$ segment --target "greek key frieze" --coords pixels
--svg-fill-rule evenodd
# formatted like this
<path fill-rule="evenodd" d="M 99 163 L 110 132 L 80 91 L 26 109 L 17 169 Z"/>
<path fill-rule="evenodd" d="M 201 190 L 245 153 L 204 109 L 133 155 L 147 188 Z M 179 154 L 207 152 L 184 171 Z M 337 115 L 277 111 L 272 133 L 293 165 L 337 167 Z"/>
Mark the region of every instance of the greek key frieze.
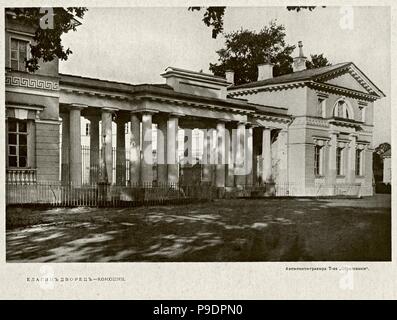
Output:
<path fill-rule="evenodd" d="M 17 76 L 12 76 L 6 75 L 5 80 L 5 85 L 29 88 L 47 90 L 58 91 L 59 89 L 59 84 L 56 82 L 45 80 L 30 78 L 25 78 Z"/>

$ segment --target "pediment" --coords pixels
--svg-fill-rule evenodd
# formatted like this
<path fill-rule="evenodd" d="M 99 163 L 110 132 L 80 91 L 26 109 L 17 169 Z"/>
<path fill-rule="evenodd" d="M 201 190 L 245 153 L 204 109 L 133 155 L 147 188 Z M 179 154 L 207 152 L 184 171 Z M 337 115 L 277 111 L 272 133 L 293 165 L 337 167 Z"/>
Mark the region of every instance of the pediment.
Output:
<path fill-rule="evenodd" d="M 356 80 L 350 73 L 346 72 L 345 74 L 342 74 L 330 79 L 322 82 L 329 84 L 334 85 L 341 87 L 358 91 L 366 93 L 370 93 L 367 89 Z"/>
<path fill-rule="evenodd" d="M 352 90 L 362 92 L 367 94 L 376 95 L 380 97 L 385 94 L 378 88 L 352 63 L 346 67 L 335 71 L 328 74 L 322 75 L 317 78 L 316 81 Z"/>

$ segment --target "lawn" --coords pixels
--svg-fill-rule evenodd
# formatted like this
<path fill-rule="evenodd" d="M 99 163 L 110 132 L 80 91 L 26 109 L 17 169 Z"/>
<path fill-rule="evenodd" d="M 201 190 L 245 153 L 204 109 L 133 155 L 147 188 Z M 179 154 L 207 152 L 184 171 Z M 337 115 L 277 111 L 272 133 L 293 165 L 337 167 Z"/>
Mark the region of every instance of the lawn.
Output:
<path fill-rule="evenodd" d="M 223 261 L 391 261 L 391 202 L 390 195 L 378 195 L 370 198 L 358 199 L 285 199 L 218 200 L 201 204 L 114 209 L 90 208 L 57 208 L 36 210 L 23 208 L 8 208 L 7 215 L 6 249 L 8 262 L 95 262 L 118 261 L 198 261 L 212 262 Z"/>

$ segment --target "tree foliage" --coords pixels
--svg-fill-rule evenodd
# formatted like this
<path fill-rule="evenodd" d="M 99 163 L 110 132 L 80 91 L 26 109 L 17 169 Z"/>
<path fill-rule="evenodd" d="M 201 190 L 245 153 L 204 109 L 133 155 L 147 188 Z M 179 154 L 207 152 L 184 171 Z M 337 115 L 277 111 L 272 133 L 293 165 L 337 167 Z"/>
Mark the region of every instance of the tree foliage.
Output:
<path fill-rule="evenodd" d="M 228 69 L 235 71 L 235 84 L 241 84 L 253 81 L 256 81 L 258 73 L 257 68 L 258 65 L 266 62 L 274 63 L 274 67 L 273 71 L 275 76 L 281 75 L 292 72 L 291 66 L 292 60 L 291 54 L 296 46 L 286 44 L 285 39 L 285 27 L 282 25 L 277 25 L 273 20 L 269 25 L 262 28 L 259 32 L 241 29 L 241 30 L 225 34 L 225 47 L 217 51 L 219 63 L 210 63 L 209 69 L 216 75 L 223 76 Z"/>
<path fill-rule="evenodd" d="M 26 60 L 26 67 L 31 73 L 39 69 L 39 62 L 41 58 L 45 62 L 51 61 L 57 57 L 62 60 L 67 60 L 68 56 L 73 52 L 68 48 L 65 49 L 62 43 L 61 36 L 70 31 L 75 31 L 78 24 L 74 17 L 82 19 L 87 9 L 83 7 L 69 7 L 67 8 L 53 8 L 53 27 L 44 29 L 40 27 L 40 20 L 45 14 L 45 12 L 40 12 L 40 8 L 15 8 L 7 9 L 7 12 L 11 13 L 13 18 L 24 24 L 30 25 L 35 27 L 34 42 L 30 44 L 31 54 L 30 59 Z"/>
<path fill-rule="evenodd" d="M 217 38 L 218 35 L 223 32 L 223 18 L 225 11 L 226 7 L 207 7 L 206 9 L 202 20 L 207 27 L 212 27 L 212 38 Z M 202 7 L 189 7 L 189 10 L 194 11 L 200 11 Z"/>
<path fill-rule="evenodd" d="M 382 182 L 383 180 L 383 170 L 384 166 L 383 157 L 385 153 L 386 152 L 391 149 L 391 145 L 389 143 L 385 142 L 383 143 L 382 143 L 376 147 L 373 153 L 373 170 L 374 178 L 376 182 Z"/>
<path fill-rule="evenodd" d="M 323 67 L 331 65 L 331 64 L 326 57 L 323 56 L 323 54 L 312 54 L 314 55 L 310 55 L 310 57 L 311 59 L 306 61 L 306 67 L 307 69 L 311 69 Z"/>
<path fill-rule="evenodd" d="M 188 10 L 193 11 L 200 11 L 201 9 L 205 9 L 204 15 L 202 20 L 207 27 L 212 27 L 212 38 L 217 38 L 217 36 L 223 32 L 224 15 L 225 13 L 226 7 L 222 7 L 189 7 Z M 294 11 L 299 12 L 302 10 L 306 10 L 313 11 L 317 6 L 287 6 L 287 11 Z M 326 6 L 322 6 L 323 8 Z"/>
<path fill-rule="evenodd" d="M 379 156 L 383 156 L 384 153 L 391 149 L 391 145 L 389 143 L 385 142 L 383 143 L 382 143 L 378 146 L 375 148 L 374 152 L 378 154 Z"/>

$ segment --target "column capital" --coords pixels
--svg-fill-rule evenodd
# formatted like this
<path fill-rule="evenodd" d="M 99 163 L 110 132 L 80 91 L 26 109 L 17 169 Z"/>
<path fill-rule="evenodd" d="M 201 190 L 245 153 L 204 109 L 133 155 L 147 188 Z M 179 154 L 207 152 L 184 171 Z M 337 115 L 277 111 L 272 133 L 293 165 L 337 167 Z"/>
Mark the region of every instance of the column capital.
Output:
<path fill-rule="evenodd" d="M 141 113 L 144 115 L 153 115 L 159 113 L 159 111 L 158 110 L 148 109 L 143 109 L 145 110 L 141 110 Z"/>
<path fill-rule="evenodd" d="M 223 118 L 219 118 L 216 120 L 218 124 L 219 123 L 221 122 L 222 123 L 229 123 L 233 121 L 230 119 Z"/>
<path fill-rule="evenodd" d="M 105 112 L 114 113 L 118 111 L 120 109 L 113 107 L 102 107 L 101 110 L 101 112 Z"/>
<path fill-rule="evenodd" d="M 184 117 L 185 115 L 186 114 L 175 112 L 170 112 L 169 114 L 168 112 L 168 117 L 171 118 L 171 117 L 176 118 Z"/>
<path fill-rule="evenodd" d="M 88 107 L 87 105 L 75 103 L 73 103 L 71 104 L 68 105 L 72 108 L 71 109 L 77 110 L 81 110 Z"/>
<path fill-rule="evenodd" d="M 158 110 L 148 109 L 140 109 L 138 110 L 129 110 L 130 114 L 136 114 L 140 115 L 145 114 L 155 114 L 160 112 Z"/>

